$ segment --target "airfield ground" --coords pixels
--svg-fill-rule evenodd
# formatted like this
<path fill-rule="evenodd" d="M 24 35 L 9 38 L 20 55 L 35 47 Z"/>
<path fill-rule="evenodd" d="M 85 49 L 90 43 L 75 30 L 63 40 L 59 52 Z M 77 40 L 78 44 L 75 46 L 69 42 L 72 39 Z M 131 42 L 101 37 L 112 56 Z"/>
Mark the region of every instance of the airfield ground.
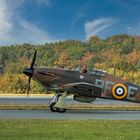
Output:
<path fill-rule="evenodd" d="M 86 121 L 80 120 L 75 121 L 71 120 L 57 120 L 37 119 L 39 120 L 29 119 L 24 120 L 22 119 L 13 120 L 11 119 L 5 120 L 1 119 L 0 122 L 0 140 L 29 140 L 91 140 L 95 139 L 102 140 L 140 140 L 140 131 L 139 133 L 140 127 L 140 120 L 131 121 L 129 120 L 126 121 L 122 120 L 116 121 L 118 120 L 84 120 Z"/>
<path fill-rule="evenodd" d="M 82 120 L 74 119 L 75 120 L 69 119 L 65 120 L 59 119 L 57 120 L 55 116 L 55 119 L 46 119 L 47 117 L 39 119 L 33 119 L 35 118 L 30 119 L 20 118 L 17 119 L 12 116 L 6 119 L 5 118 L 9 116 L 3 117 L 1 115 L 0 124 L 0 140 L 57 140 L 91 140 L 95 139 L 100 140 L 140 140 L 140 119 L 135 120 L 131 119 L 132 120 L 122 120 L 121 115 L 120 116 L 121 120 L 108 120 L 98 119 L 100 120 L 94 119 L 90 120 L 86 119 Z M 36 109 L 40 112 L 45 112 L 46 115 L 48 111 L 41 111 L 40 109 L 47 109 L 47 104 L 51 97 L 46 97 L 44 96 L 32 98 L 34 97 L 27 98 L 23 97 L 14 97 L 10 95 L 6 96 L 1 96 L 0 103 L 1 101 L 0 108 L 3 113 L 3 109 L 6 111 L 5 109 L 17 109 L 15 112 L 19 110 L 26 109 L 29 114 L 28 109 Z M 133 104 L 110 101 L 98 100 L 93 104 L 89 105 L 81 104 L 76 104 L 70 97 L 68 100 L 68 107 L 75 110 L 77 109 L 79 108 L 83 110 L 89 109 L 96 110 L 140 110 L 140 104 Z M 91 113 L 94 118 L 95 112 Z M 82 116 L 83 114 L 87 115 L 86 113 L 80 113 Z M 72 113 L 77 114 L 74 110 Z M 112 113 L 115 115 L 120 113 Z M 20 114 L 19 113 L 14 115 L 16 116 Z M 65 114 L 69 116 L 70 113 Z M 64 114 L 59 114 L 63 116 Z M 12 113 L 9 115 L 13 115 Z M 50 113 L 53 115 L 55 114 Z M 36 113 L 39 114 L 41 113 Z"/>
<path fill-rule="evenodd" d="M 48 106 L 49 102 L 50 102 L 53 95 L 37 94 L 32 94 L 28 97 L 27 98 L 26 94 L 0 94 L 0 109 L 38 109 L 49 109 Z M 66 101 L 67 107 L 69 109 L 75 109 L 73 110 L 79 109 L 77 110 L 81 109 L 86 110 L 86 109 L 97 110 L 133 110 L 137 111 L 140 110 L 140 104 L 125 102 L 117 101 L 113 100 L 97 99 L 91 104 L 80 103 L 75 101 L 74 101 L 72 97 L 68 97 Z"/>
<path fill-rule="evenodd" d="M 79 104 L 76 105 L 74 104 L 70 105 L 67 105 L 67 108 L 71 110 L 90 110 L 88 109 L 93 110 L 103 110 L 118 111 L 140 111 L 140 105 L 123 105 L 125 106 L 121 105 L 92 105 L 88 104 L 90 105 L 85 104 L 87 105 Z M 35 104 L 0 104 L 0 110 L 7 110 L 5 109 L 11 110 L 9 109 L 14 110 L 47 110 L 49 109 L 48 105 L 44 104 L 45 105 Z"/>

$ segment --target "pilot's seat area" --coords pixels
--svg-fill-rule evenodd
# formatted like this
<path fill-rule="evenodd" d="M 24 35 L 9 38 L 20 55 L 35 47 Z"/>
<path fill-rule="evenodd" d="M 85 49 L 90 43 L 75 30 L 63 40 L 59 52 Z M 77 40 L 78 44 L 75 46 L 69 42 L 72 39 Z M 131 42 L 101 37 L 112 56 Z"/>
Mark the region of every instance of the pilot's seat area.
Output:
<path fill-rule="evenodd" d="M 87 73 L 88 72 L 86 68 L 83 68 L 81 72 L 83 73 Z"/>
<path fill-rule="evenodd" d="M 98 69 L 88 70 L 85 68 L 81 68 L 83 67 L 80 66 L 76 67 L 75 71 L 77 71 L 81 73 L 86 74 L 95 75 L 103 77 L 106 76 L 107 72 L 103 70 Z"/>

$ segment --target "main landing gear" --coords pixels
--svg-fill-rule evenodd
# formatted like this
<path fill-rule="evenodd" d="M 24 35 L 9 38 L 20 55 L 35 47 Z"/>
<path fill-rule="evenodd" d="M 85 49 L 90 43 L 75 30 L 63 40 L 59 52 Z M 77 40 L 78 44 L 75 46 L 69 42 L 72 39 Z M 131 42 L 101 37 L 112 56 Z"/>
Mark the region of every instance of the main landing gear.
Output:
<path fill-rule="evenodd" d="M 65 106 L 65 101 L 67 94 L 65 91 L 63 94 L 56 94 L 51 101 L 49 105 L 51 111 L 53 112 L 57 112 L 62 113 L 66 112 L 66 107 L 65 109 L 66 104 Z"/>

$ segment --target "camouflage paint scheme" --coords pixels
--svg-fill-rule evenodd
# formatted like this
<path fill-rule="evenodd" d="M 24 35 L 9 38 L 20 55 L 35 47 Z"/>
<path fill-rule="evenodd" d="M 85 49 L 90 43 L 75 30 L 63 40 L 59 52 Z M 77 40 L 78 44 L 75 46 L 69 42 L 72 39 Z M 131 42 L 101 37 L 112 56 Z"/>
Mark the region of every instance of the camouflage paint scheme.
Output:
<path fill-rule="evenodd" d="M 99 74 L 96 74 L 97 70 L 92 74 L 85 73 L 81 73 L 78 71 L 67 70 L 63 69 L 51 68 L 34 68 L 34 72 L 33 73 L 32 78 L 50 90 L 54 90 L 57 92 L 65 92 L 65 91 L 69 94 L 79 95 L 80 96 L 91 97 L 108 99 L 121 100 L 133 102 L 140 102 L 140 87 L 135 84 L 131 83 L 121 79 L 121 78 L 105 73 L 107 72 L 99 71 Z M 126 88 L 127 95 L 122 99 L 118 99 L 114 97 L 112 93 L 112 88 L 117 84 L 123 84 Z"/>
<path fill-rule="evenodd" d="M 36 58 L 37 51 L 35 51 L 30 67 L 23 70 L 23 73 L 29 77 L 28 82 L 27 93 L 29 94 L 31 78 L 43 85 L 46 88 L 50 90 L 55 90 L 56 94 L 52 99 L 49 105 L 51 111 L 54 112 L 58 112 L 62 113 L 66 112 L 66 106 L 65 101 L 67 96 L 73 94 L 74 96 L 74 100 L 81 102 L 89 102 L 87 103 L 93 102 L 96 98 L 100 98 L 116 100 L 121 100 L 133 102 L 139 102 L 140 104 L 140 87 L 134 84 L 121 79 L 112 75 L 108 74 L 104 71 L 98 70 L 93 70 L 90 74 L 89 72 L 88 74 L 86 69 L 82 69 L 85 71 L 79 72 L 81 71 L 76 71 L 63 69 L 53 68 L 34 68 L 34 66 Z"/>

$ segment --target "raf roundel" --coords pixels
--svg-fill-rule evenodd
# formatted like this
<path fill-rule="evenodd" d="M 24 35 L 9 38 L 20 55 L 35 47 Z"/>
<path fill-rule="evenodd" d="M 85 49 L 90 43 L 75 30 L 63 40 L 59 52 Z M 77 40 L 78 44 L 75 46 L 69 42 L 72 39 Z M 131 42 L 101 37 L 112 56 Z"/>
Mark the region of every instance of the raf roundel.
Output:
<path fill-rule="evenodd" d="M 82 75 L 80 75 L 80 79 L 84 79 L 84 76 Z"/>
<path fill-rule="evenodd" d="M 112 89 L 112 93 L 113 97 L 120 100 L 125 98 L 127 95 L 127 89 L 125 85 L 123 84 L 118 84 L 114 85 L 114 87 Z"/>

